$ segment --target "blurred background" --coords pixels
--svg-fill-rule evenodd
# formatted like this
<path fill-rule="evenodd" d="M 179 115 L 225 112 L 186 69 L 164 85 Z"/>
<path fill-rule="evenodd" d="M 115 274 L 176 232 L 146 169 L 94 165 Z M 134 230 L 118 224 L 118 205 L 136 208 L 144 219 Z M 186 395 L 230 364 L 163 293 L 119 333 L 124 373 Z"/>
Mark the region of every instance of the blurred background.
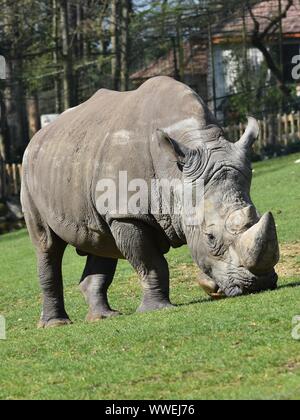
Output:
<path fill-rule="evenodd" d="M 135 89 L 150 77 L 161 75 L 170 76 L 189 85 L 205 100 L 222 125 L 226 127 L 230 140 L 237 140 L 244 128 L 245 116 L 250 113 L 261 120 L 262 131 L 255 152 L 255 159 L 261 159 L 300 150 L 300 0 L 273 0 L 267 1 L 239 0 L 163 0 L 157 1 L 135 0 L 0 0 L 0 98 L 1 114 L 0 137 L 0 199 L 8 195 L 18 194 L 21 175 L 21 163 L 24 150 L 34 133 L 54 119 L 59 113 L 84 101 L 101 88 L 106 88 L 124 91 Z"/>

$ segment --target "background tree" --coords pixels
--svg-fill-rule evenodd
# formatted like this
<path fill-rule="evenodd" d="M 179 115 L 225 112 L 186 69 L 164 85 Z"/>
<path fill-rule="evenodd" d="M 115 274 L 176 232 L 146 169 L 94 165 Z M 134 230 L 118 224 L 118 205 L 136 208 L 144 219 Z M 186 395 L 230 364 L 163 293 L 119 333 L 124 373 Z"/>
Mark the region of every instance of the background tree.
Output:
<path fill-rule="evenodd" d="M 83 102 L 101 87 L 124 90 L 131 89 L 130 74 L 152 63 L 162 57 L 171 57 L 173 68 L 173 76 L 179 80 L 185 80 L 187 64 L 185 55 L 188 47 L 193 54 L 193 39 L 202 39 L 207 50 L 209 45 L 208 34 L 220 33 L 226 22 L 234 17 L 245 19 L 245 12 L 253 23 L 253 31 L 240 33 L 245 47 L 240 56 L 240 73 L 245 75 L 243 83 L 237 82 L 234 93 L 229 95 L 227 102 L 233 110 L 244 108 L 241 102 L 251 104 L 255 100 L 261 103 L 260 108 L 266 110 L 269 103 L 278 102 L 284 106 L 283 98 L 289 98 L 288 102 L 293 103 L 293 91 L 284 79 L 281 52 L 268 48 L 269 40 L 280 36 L 281 22 L 295 0 L 285 0 L 274 16 L 268 16 L 268 24 L 262 28 L 261 21 L 255 14 L 255 6 L 259 0 L 242 0 L 238 5 L 235 0 L 44 0 L 0 0 L 0 54 L 7 58 L 7 80 L 1 83 L 0 101 L 1 109 L 1 133 L 7 160 L 20 161 L 24 150 L 31 136 L 39 129 L 39 114 L 60 113 L 65 109 Z M 264 55 L 264 67 L 254 83 L 249 80 L 247 68 L 247 49 L 251 46 L 257 48 Z M 214 45 L 211 45 L 210 68 L 214 57 Z M 272 75 L 272 81 L 265 79 L 269 69 Z"/>
<path fill-rule="evenodd" d="M 266 63 L 268 67 L 277 81 L 280 88 L 285 96 L 290 97 L 291 95 L 291 91 L 286 85 L 284 77 L 283 70 L 280 64 L 278 64 L 272 55 L 266 44 L 269 38 L 277 32 L 278 35 L 282 19 L 286 17 L 289 10 L 293 5 L 294 1 L 292 0 L 288 0 L 284 8 L 282 8 L 281 0 L 278 0 L 278 13 L 275 17 L 269 16 L 269 22 L 263 30 L 261 29 L 261 25 L 258 19 L 253 10 L 253 4 L 247 0 L 246 5 L 254 24 L 254 28 L 251 37 L 252 45 L 259 50 L 263 54 Z"/>

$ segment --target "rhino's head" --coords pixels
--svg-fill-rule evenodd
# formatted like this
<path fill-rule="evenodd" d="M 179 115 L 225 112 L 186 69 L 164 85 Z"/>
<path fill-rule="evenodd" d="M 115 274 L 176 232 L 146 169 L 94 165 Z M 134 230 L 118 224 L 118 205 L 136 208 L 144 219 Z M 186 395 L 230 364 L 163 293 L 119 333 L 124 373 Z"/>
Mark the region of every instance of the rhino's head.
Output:
<path fill-rule="evenodd" d="M 198 211 L 196 218 L 199 222 L 191 224 L 183 214 L 181 220 L 183 230 L 194 260 L 204 272 L 206 277 L 204 282 L 209 293 L 220 291 L 227 296 L 237 296 L 243 294 L 276 288 L 277 278 L 274 268 L 279 259 L 279 250 L 275 223 L 271 212 L 260 217 L 250 198 L 250 190 L 252 171 L 249 156 L 251 148 L 259 133 L 259 126 L 255 119 L 249 118 L 247 130 L 238 143 L 231 143 L 226 140 L 221 130 L 217 137 L 213 136 L 205 142 L 199 142 L 195 148 L 188 148 L 166 135 L 162 135 L 161 141 L 165 142 L 165 150 L 169 148 L 168 153 L 172 153 L 181 169 L 185 182 L 193 184 L 194 188 L 200 188 L 204 180 L 204 203 Z M 216 130 L 216 128 L 209 127 L 208 132 Z"/>

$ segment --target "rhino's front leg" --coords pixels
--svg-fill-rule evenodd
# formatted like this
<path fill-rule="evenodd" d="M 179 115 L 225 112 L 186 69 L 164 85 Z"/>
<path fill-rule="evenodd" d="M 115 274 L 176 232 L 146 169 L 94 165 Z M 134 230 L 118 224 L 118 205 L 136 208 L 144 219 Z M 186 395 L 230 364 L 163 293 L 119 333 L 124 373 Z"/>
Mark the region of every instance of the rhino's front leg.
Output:
<path fill-rule="evenodd" d="M 80 288 L 89 306 L 89 312 L 87 316 L 87 321 L 94 322 L 107 317 L 115 316 L 120 314 L 118 311 L 112 310 L 109 304 L 107 294 L 108 289 L 112 282 L 115 272 L 117 264 L 117 259 L 111 259 L 88 255 L 86 265 L 81 279 Z"/>
<path fill-rule="evenodd" d="M 115 221 L 111 224 L 111 229 L 117 245 L 124 257 L 128 260 L 139 275 L 141 279 L 143 290 L 143 299 L 138 311 L 143 312 L 172 307 L 169 298 L 169 271 L 167 263 L 155 240 L 155 236 L 151 228 L 141 222 L 133 221 Z"/>

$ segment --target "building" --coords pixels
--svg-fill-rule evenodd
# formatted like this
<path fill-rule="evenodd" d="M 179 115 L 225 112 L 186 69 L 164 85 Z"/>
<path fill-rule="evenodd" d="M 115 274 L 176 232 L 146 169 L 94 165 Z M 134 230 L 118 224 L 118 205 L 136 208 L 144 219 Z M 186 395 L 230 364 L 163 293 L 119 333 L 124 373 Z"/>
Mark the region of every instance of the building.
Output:
<path fill-rule="evenodd" d="M 211 28 L 212 32 L 211 40 L 208 36 L 208 31 L 194 35 L 192 39 L 185 39 L 183 44 L 184 70 L 180 79 L 189 85 L 208 102 L 212 110 L 216 111 L 219 117 L 222 118 L 224 102 L 227 96 L 235 93 L 235 88 L 238 71 L 235 53 L 238 49 L 247 51 L 247 62 L 249 66 L 249 72 L 259 68 L 264 60 L 262 53 L 258 49 L 250 47 L 250 37 L 253 32 L 255 23 L 248 10 L 242 17 L 240 12 L 231 16 Z M 286 17 L 282 21 L 282 33 L 278 24 L 272 34 L 268 36 L 267 45 L 270 50 L 279 56 L 282 45 L 282 64 L 284 68 L 284 77 L 287 83 L 296 82 L 292 77 L 293 65 L 292 61 L 295 56 L 300 54 L 300 0 L 294 0 L 294 4 L 289 10 Z M 131 75 L 132 84 L 137 86 L 147 79 L 159 75 L 167 75 L 178 79 L 178 52 L 170 51 L 167 55 Z M 259 30 L 262 34 L 270 23 L 270 18 L 276 17 L 286 6 L 287 0 L 260 1 L 253 9 L 253 14 L 259 25 Z"/>
<path fill-rule="evenodd" d="M 205 99 L 208 99 L 208 87 L 207 83 L 208 65 L 208 40 L 204 37 L 196 37 L 185 41 L 183 44 L 183 61 L 184 73 L 182 78 L 181 76 L 182 81 L 190 86 Z M 137 87 L 150 78 L 162 75 L 173 77 L 179 80 L 180 74 L 178 52 L 173 50 L 171 50 L 167 55 L 151 63 L 146 67 L 132 74 L 130 78 L 133 85 Z"/>

